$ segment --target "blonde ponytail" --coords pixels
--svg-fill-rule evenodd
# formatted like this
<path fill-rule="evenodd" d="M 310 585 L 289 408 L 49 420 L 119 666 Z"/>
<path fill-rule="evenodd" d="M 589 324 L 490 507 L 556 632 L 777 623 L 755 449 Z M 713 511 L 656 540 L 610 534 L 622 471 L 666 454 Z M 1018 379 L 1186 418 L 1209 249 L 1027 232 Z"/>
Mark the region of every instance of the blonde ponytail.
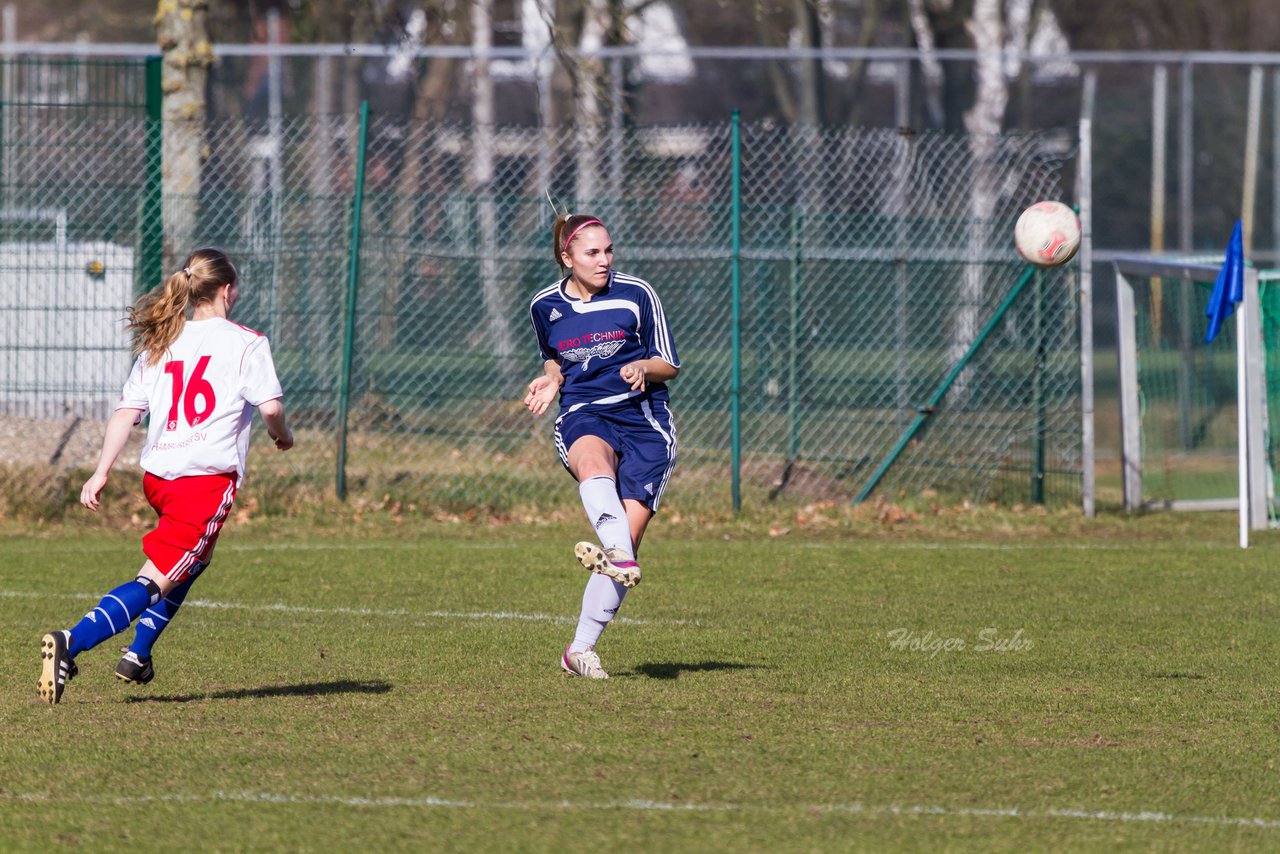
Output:
<path fill-rule="evenodd" d="M 153 365 L 159 363 L 168 349 L 181 333 L 189 314 L 195 307 L 213 300 L 221 287 L 236 282 L 236 272 L 228 257 L 217 249 L 200 249 L 190 254 L 181 269 L 171 275 L 158 287 L 139 298 L 129 310 L 128 327 L 134 334 L 133 351 L 135 355 L 146 354 L 146 364 Z"/>

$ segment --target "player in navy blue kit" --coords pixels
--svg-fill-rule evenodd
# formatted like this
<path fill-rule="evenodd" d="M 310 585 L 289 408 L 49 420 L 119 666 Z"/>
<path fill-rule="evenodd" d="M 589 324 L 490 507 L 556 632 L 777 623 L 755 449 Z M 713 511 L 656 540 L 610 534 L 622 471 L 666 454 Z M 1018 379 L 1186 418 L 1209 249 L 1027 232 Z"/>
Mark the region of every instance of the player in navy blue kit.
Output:
<path fill-rule="evenodd" d="M 559 413 L 555 425 L 555 442 L 560 461 L 577 480 L 584 509 L 600 543 L 578 542 L 574 553 L 584 568 L 591 570 L 574 639 L 561 658 L 561 667 L 569 673 L 598 679 L 608 678 L 593 648 L 629 589 L 639 583 L 642 574 L 636 561 L 639 545 L 670 477 L 676 457 L 676 429 L 668 404 L 667 382 L 677 377 L 680 362 L 659 298 L 647 282 L 612 269 L 614 246 L 602 221 L 586 213 L 558 216 L 553 228 L 553 251 L 566 276 L 535 294 L 529 309 L 545 370 L 529 384 L 524 404 L 535 416 L 544 413 L 559 394 Z"/>

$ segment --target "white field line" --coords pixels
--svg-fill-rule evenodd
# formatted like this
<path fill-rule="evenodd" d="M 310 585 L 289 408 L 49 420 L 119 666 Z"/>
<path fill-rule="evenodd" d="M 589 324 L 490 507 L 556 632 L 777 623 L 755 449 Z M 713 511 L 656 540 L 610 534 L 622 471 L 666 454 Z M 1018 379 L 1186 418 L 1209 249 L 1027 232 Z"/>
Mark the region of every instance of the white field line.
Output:
<path fill-rule="evenodd" d="M 968 818 L 1055 819 L 1103 822 L 1161 824 L 1192 824 L 1280 831 L 1280 820 L 1241 817 L 1180 815 L 1156 811 L 1122 812 L 1056 808 L 1035 809 L 1007 808 L 954 808 L 928 805 L 800 804 L 781 807 L 726 803 L 679 803 L 643 800 L 596 802 L 553 801 L 489 802 L 433 797 L 379 797 L 212 791 L 207 793 L 127 796 L 52 796 L 45 794 L 0 791 L 0 800 L 49 803 L 98 803 L 126 807 L 149 803 L 179 803 L 228 802 L 297 805 L 331 805 L 363 808 L 448 808 L 532 811 L 601 811 L 744 813 L 815 813 L 875 816 L 923 816 Z"/>
<path fill-rule="evenodd" d="M 979 542 L 885 542 L 863 541 L 868 547 L 876 549 L 908 551 L 946 551 L 951 550 L 1009 552 L 1036 551 L 1063 551 L 1104 552 L 1133 550 L 1132 542 L 1123 544 L 1094 542 L 1001 543 Z M 1225 543 L 1212 543 L 1204 542 L 1168 544 L 1153 542 L 1143 547 L 1153 551 L 1168 550 L 1186 551 L 1191 550 L 1220 550 L 1226 547 Z M 798 548 L 813 549 L 834 548 L 855 549 L 858 543 L 845 544 L 832 541 L 818 542 L 796 542 Z"/>
<path fill-rule="evenodd" d="M 432 540 L 398 540 L 371 542 L 277 542 L 255 543 L 219 543 L 216 552 L 303 551 L 400 551 L 428 549 L 438 544 Z M 60 545 L 41 540 L 25 540 L 21 542 L 5 542 L 5 549 L 27 553 L 52 554 L 76 554 L 101 553 L 102 545 L 88 546 Z M 520 547 L 520 543 L 501 541 L 462 543 L 454 541 L 449 544 L 451 548 L 482 551 L 491 550 L 513 550 Z M 122 548 L 136 548 L 138 543 L 136 539 L 119 541 Z"/>
<path fill-rule="evenodd" d="M 419 611 L 400 609 L 385 610 L 341 607 L 325 608 L 289 605 L 280 603 L 255 605 L 204 600 L 187 600 L 182 607 L 323 615 L 338 615 L 385 618 L 460 620 L 496 620 L 577 624 L 577 617 L 503 611 L 485 612 L 470 612 L 441 610 Z M 0 591 L 0 598 L 45 599 L 72 599 L 90 603 L 97 597 L 89 594 L 55 593 L 39 593 L 28 591 Z M 699 625 L 695 620 L 649 620 L 618 616 L 612 622 L 631 625 Z"/>
<path fill-rule="evenodd" d="M 1012 542 L 882 541 L 863 539 L 810 541 L 788 538 L 770 538 L 770 542 L 788 543 L 798 549 L 836 549 L 853 554 L 862 550 L 939 551 L 952 550 L 1006 552 L 1045 551 L 1111 552 L 1132 550 L 1133 543 L 1087 542 Z M 372 542 L 304 542 L 220 543 L 216 551 L 242 553 L 287 551 L 322 552 L 410 551 L 432 548 L 435 542 L 430 540 L 401 540 Z M 47 555 L 68 554 L 102 554 L 102 546 L 63 546 L 39 540 L 4 543 L 5 552 Z M 1142 544 L 1148 551 L 1219 551 L 1227 546 L 1223 543 L 1207 541 L 1167 543 L 1153 541 Z M 505 551 L 521 548 L 521 543 L 501 541 L 462 543 L 450 542 L 449 548 L 482 551 Z M 137 543 L 121 541 L 121 548 L 135 547 Z M 742 538 L 743 544 L 754 541 Z"/>

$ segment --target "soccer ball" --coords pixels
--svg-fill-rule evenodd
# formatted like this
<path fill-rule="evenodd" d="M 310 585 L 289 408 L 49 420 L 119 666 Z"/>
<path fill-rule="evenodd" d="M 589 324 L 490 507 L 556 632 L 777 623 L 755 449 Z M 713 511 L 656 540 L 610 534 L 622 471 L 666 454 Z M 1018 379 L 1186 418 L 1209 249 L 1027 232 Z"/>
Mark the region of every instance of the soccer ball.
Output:
<path fill-rule="evenodd" d="M 1062 265 L 1074 257 L 1079 247 L 1081 233 L 1079 219 L 1073 210 L 1064 203 L 1053 201 L 1043 201 L 1030 206 L 1019 216 L 1014 229 L 1014 240 L 1018 251 L 1027 261 L 1038 266 L 1049 267 Z"/>

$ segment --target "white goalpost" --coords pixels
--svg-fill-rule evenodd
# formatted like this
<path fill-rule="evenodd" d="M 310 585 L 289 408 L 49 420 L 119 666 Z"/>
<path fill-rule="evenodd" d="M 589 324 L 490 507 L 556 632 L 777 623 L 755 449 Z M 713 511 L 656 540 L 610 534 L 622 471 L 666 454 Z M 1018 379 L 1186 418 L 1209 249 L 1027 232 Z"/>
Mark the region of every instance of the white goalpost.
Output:
<path fill-rule="evenodd" d="M 1205 307 L 1221 262 L 1134 255 L 1114 260 L 1118 326 L 1117 341 L 1121 427 L 1121 466 L 1125 509 L 1238 510 L 1240 547 L 1248 547 L 1249 531 L 1267 528 L 1274 494 L 1267 442 L 1267 380 L 1258 270 L 1244 268 L 1244 299 L 1212 345 L 1205 345 Z M 1234 485 L 1229 475 L 1234 456 Z"/>

